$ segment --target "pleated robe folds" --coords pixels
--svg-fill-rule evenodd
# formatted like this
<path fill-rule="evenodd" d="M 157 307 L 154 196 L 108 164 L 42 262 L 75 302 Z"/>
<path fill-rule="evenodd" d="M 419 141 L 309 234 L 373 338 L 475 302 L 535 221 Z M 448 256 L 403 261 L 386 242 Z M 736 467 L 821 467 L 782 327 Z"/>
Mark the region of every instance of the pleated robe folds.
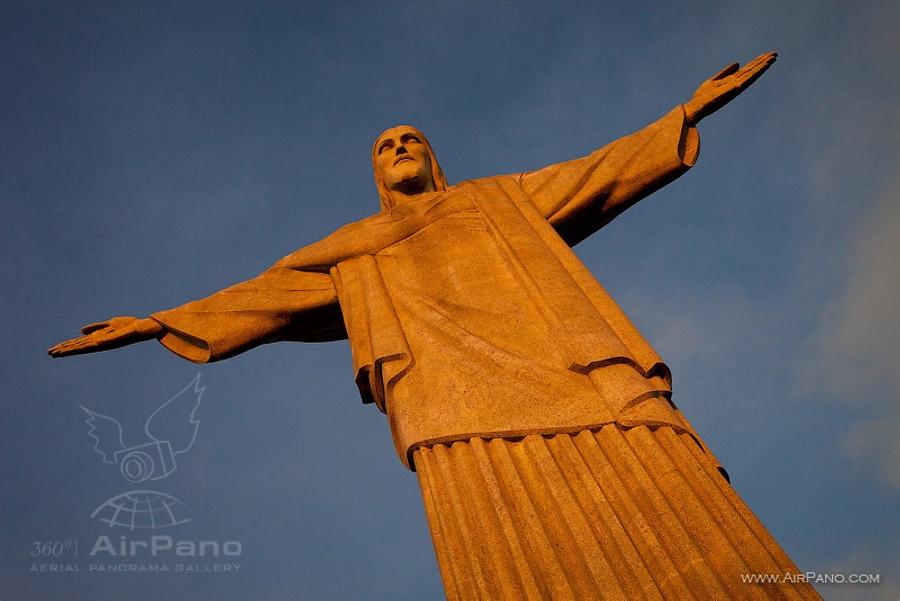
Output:
<path fill-rule="evenodd" d="M 160 341 L 175 353 L 196 362 L 219 360 L 269 341 L 349 339 L 356 382 L 363 398 L 387 414 L 399 458 L 417 472 L 448 598 L 525 599 L 792 597 L 816 597 L 810 587 L 748 585 L 740 574 L 797 570 L 724 479 L 718 464 L 671 401 L 671 380 L 668 368 L 569 248 L 632 204 L 682 174 L 696 159 L 700 141 L 679 106 L 654 124 L 584 157 L 531 172 L 462 182 L 349 225 L 284 258 L 261 275 L 199 301 L 152 315 L 166 330 Z"/>

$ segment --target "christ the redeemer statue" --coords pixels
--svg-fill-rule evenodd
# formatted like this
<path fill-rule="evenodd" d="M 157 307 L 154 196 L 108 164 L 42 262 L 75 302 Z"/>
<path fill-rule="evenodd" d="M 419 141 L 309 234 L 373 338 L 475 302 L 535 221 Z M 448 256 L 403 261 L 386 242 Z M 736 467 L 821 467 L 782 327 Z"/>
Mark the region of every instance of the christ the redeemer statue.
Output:
<path fill-rule="evenodd" d="M 741 67 L 734 63 L 700 85 L 692 98 L 650 125 L 584 157 L 526 172 L 448 184 L 426 137 L 412 126 L 391 127 L 376 139 L 372 157 L 381 210 L 287 256 L 256 277 L 199 300 L 143 318 L 117 317 L 84 327 L 82 336 L 50 348 L 51 356 L 95 352 L 154 338 L 181 357 L 199 363 L 221 360 L 268 342 L 350 340 L 355 379 L 363 399 L 386 413 L 400 460 L 417 474 L 448 599 L 684 599 L 819 598 L 809 584 L 748 582 L 745 574 L 798 574 L 796 566 L 733 490 L 719 464 L 671 400 L 670 371 L 570 248 L 638 201 L 688 171 L 699 154 L 698 122 L 742 92 L 776 60 L 770 52 Z"/>

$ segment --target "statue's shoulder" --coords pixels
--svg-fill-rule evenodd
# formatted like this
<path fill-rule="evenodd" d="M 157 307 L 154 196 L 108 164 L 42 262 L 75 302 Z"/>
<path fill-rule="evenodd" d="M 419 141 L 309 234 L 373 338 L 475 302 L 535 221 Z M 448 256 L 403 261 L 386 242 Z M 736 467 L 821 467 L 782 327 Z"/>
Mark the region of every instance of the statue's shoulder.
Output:
<path fill-rule="evenodd" d="M 463 181 L 448 187 L 447 192 L 455 191 L 465 191 L 486 190 L 494 188 L 500 185 L 518 184 L 521 179 L 522 173 L 515 173 L 511 174 L 503 174 L 490 176 Z"/>

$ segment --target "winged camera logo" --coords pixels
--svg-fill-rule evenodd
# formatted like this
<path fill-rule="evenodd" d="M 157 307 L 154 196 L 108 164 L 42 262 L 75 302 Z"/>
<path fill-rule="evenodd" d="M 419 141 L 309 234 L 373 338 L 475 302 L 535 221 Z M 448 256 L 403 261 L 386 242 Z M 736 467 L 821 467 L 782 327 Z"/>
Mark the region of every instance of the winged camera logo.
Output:
<path fill-rule="evenodd" d="M 95 441 L 94 449 L 102 458 L 103 463 L 117 465 L 123 478 L 131 483 L 163 480 L 178 468 L 177 458 L 190 450 L 196 438 L 199 426 L 198 412 L 205 388 L 200 385 L 200 373 L 187 386 L 152 412 L 145 422 L 143 434 L 137 444 L 130 446 L 126 445 L 121 424 L 114 418 L 80 406 L 87 415 L 86 423 L 90 428 L 87 435 Z M 150 489 L 135 489 L 114 496 L 101 503 L 90 517 L 114 527 L 130 529 L 156 529 L 173 526 L 190 521 L 185 503 L 168 494 Z"/>

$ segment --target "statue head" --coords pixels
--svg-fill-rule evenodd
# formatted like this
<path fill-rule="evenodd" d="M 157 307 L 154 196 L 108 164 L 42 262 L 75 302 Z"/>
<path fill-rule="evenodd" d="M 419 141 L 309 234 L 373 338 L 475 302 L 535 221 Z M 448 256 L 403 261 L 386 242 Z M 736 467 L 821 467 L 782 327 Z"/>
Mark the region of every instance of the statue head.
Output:
<path fill-rule="evenodd" d="M 447 182 L 427 139 L 417 128 L 407 125 L 399 125 L 384 131 L 375 141 L 372 153 L 373 166 L 376 185 L 379 193 L 382 210 L 389 210 L 407 198 L 421 193 L 447 190 Z"/>

